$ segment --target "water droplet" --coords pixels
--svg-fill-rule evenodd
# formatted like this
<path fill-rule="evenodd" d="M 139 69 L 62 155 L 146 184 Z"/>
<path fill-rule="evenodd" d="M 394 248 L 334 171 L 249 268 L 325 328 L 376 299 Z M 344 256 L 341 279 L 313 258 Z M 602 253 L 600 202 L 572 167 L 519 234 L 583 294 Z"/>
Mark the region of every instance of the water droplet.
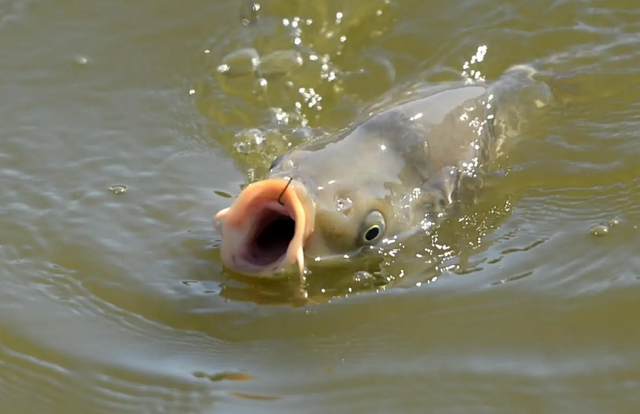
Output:
<path fill-rule="evenodd" d="M 354 276 L 353 280 L 356 282 L 364 282 L 369 281 L 375 279 L 373 275 L 370 273 L 366 271 L 358 271 Z"/>
<path fill-rule="evenodd" d="M 591 228 L 591 234 L 595 236 L 603 236 L 608 234 L 609 232 L 609 228 L 607 225 L 601 224 L 595 226 Z"/>
<path fill-rule="evenodd" d="M 122 184 L 117 184 L 109 187 L 109 190 L 113 193 L 117 195 L 126 193 L 127 189 L 127 186 Z"/>
<path fill-rule="evenodd" d="M 80 65 L 84 65 L 88 64 L 88 58 L 84 56 L 76 56 L 74 60 L 75 60 L 76 63 Z"/>
<path fill-rule="evenodd" d="M 370 273 L 366 271 L 357 271 L 353 277 L 354 287 L 356 289 L 364 289 L 368 288 L 373 287 L 377 280 L 375 276 Z"/>
<path fill-rule="evenodd" d="M 335 199 L 335 203 L 337 211 L 341 212 L 346 215 L 350 213 L 352 208 L 353 204 L 352 200 L 349 197 L 345 196 L 336 195 Z"/>

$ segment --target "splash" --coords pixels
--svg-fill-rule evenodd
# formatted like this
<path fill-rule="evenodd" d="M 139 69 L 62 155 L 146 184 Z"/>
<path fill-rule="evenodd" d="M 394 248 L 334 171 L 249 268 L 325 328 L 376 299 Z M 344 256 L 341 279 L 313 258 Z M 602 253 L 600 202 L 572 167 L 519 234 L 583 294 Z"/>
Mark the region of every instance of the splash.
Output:
<path fill-rule="evenodd" d="M 465 79 L 465 84 L 472 84 L 478 82 L 478 81 L 483 82 L 486 80 L 480 71 L 471 67 L 483 61 L 489 48 L 485 45 L 479 45 L 476 52 L 470 59 L 463 64 L 461 74 Z"/>

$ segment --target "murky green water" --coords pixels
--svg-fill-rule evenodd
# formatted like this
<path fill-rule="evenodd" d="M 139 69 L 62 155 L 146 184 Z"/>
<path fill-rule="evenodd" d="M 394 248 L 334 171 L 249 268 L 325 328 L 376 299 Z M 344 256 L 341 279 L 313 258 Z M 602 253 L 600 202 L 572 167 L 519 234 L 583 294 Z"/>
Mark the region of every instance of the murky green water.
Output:
<path fill-rule="evenodd" d="M 0 2 L 1 101 L 0 106 L 0 406 L 2 413 L 393 413 L 637 413 L 640 407 L 640 332 L 635 325 L 640 306 L 640 237 L 640 163 L 640 7 L 633 1 L 509 0 L 480 1 L 264 0 L 255 22 L 245 26 L 240 18 L 252 19 L 248 3 L 237 1 L 147 1 L 7 0 Z M 445 224 L 431 239 L 415 241 L 386 259 L 386 286 L 365 288 L 351 270 L 313 273 L 308 289 L 319 305 L 296 307 L 287 284 L 252 281 L 223 273 L 216 251 L 219 241 L 210 220 L 248 180 L 259 179 L 275 155 L 320 131 L 343 127 L 384 92 L 407 81 L 453 79 L 484 45 L 486 56 L 469 67 L 494 80 L 513 63 L 537 63 L 551 74 L 561 101 L 510 154 L 506 176 L 484 194 L 480 203 Z"/>

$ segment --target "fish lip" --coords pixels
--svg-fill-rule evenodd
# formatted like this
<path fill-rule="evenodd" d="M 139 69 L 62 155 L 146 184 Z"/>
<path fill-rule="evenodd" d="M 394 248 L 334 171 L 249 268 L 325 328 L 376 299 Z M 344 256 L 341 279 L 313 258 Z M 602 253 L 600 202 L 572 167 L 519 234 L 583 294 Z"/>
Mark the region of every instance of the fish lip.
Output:
<path fill-rule="evenodd" d="M 283 178 L 271 178 L 250 184 L 240 194 L 231 206 L 218 212 L 214 219 L 214 226 L 222 236 L 221 245 L 221 258 L 224 266 L 233 271 L 250 276 L 273 276 L 284 271 L 296 261 L 301 277 L 304 270 L 304 244 L 312 233 L 315 213 L 315 206 L 303 184 L 297 181 Z M 279 220 L 284 220 L 280 228 L 273 228 L 274 234 L 270 240 L 267 236 L 267 244 L 259 239 L 269 226 Z M 286 223 L 286 219 L 290 219 L 292 223 Z M 278 235 L 278 231 L 286 232 Z M 274 246 L 268 244 L 269 239 Z M 292 226 L 287 228 L 282 226 Z"/>

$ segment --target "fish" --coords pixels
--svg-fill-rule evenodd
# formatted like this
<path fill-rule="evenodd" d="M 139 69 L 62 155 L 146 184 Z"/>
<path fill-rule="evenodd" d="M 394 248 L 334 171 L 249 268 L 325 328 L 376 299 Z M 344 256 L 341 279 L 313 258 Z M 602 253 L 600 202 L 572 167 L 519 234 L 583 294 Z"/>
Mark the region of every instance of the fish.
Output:
<path fill-rule="evenodd" d="M 229 206 L 218 211 L 213 220 L 213 226 L 220 235 L 220 255 L 223 266 L 231 271 L 248 276 L 271 277 L 297 272 L 302 279 L 311 262 L 334 263 L 361 255 L 366 251 L 383 249 L 385 245 L 424 231 L 450 212 L 464 193 L 479 188 L 492 160 L 504 151 L 506 141 L 517 139 L 528 114 L 547 106 L 553 99 L 548 85 L 535 79 L 536 69 L 529 65 L 515 65 L 494 82 L 451 82 L 436 84 L 419 83 L 382 99 L 349 126 L 297 146 L 274 159 L 265 178 L 245 187 Z"/>

